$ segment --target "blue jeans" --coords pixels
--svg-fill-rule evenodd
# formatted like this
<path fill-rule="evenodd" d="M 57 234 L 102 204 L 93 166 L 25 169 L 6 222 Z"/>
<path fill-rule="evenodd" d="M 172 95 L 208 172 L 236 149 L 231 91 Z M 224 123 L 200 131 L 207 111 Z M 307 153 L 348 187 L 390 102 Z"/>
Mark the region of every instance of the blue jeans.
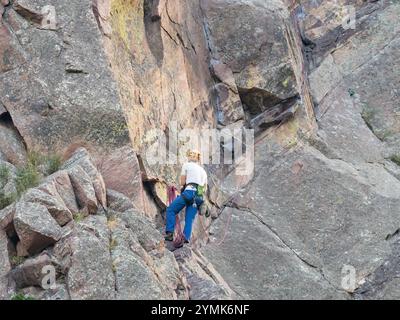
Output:
<path fill-rule="evenodd" d="M 176 215 L 185 207 L 186 207 L 184 232 L 183 233 L 187 241 L 189 241 L 191 237 L 193 223 L 197 214 L 198 208 L 193 206 L 194 200 L 198 207 L 203 203 L 203 199 L 195 196 L 196 192 L 195 190 L 184 190 L 183 194 L 191 204 L 189 205 L 187 204 L 182 196 L 178 196 L 169 206 L 166 210 L 166 232 L 174 232 Z"/>

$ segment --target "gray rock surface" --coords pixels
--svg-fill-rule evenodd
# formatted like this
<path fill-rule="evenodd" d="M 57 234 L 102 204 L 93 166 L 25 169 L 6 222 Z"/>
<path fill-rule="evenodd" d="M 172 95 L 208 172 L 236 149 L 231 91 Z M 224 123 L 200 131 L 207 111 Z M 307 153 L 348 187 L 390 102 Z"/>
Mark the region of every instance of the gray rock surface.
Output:
<path fill-rule="evenodd" d="M 115 299 L 114 286 L 114 278 L 110 256 L 110 237 L 106 217 L 98 216 L 90 216 L 68 233 L 54 246 L 54 256 L 62 267 L 63 272 L 66 274 L 66 282 L 71 299 L 76 300 Z"/>
<path fill-rule="evenodd" d="M 32 286 L 42 287 L 42 280 L 45 274 L 42 273 L 43 268 L 46 266 L 53 266 L 50 256 L 46 254 L 42 254 L 37 257 L 25 260 L 22 264 L 13 269 L 10 275 L 17 287 L 19 289 Z"/>
<path fill-rule="evenodd" d="M 11 269 L 11 267 L 8 254 L 8 242 L 6 233 L 2 230 L 0 230 L 0 299 L 2 300 L 7 298 L 8 296 L 8 291 L 9 279 L 8 275 Z"/>
<path fill-rule="evenodd" d="M 13 222 L 15 229 L 22 244 L 31 255 L 39 252 L 45 248 L 56 243 L 60 239 L 62 231 L 60 227 L 50 214 L 46 207 L 40 204 L 22 201 L 17 203 Z"/>

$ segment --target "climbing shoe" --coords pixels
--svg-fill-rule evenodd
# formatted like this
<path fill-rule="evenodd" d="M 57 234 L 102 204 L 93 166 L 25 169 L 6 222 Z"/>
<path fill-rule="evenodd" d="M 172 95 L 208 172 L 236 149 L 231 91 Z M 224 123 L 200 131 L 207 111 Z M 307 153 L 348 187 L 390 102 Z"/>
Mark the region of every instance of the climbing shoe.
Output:
<path fill-rule="evenodd" d="M 171 232 L 167 232 L 165 236 L 165 240 L 168 241 L 173 241 L 173 233 Z"/>
<path fill-rule="evenodd" d="M 186 244 L 189 244 L 189 241 L 185 238 L 183 237 L 180 242 L 176 243 L 174 243 L 174 245 L 176 249 L 181 248 Z"/>

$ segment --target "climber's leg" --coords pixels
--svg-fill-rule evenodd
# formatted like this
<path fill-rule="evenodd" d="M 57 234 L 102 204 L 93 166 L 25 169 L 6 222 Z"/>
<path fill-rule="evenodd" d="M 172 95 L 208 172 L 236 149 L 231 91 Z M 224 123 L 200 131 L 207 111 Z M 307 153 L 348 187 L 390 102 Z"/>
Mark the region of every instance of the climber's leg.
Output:
<path fill-rule="evenodd" d="M 189 241 L 191 237 L 192 229 L 195 218 L 198 210 L 197 211 L 197 207 L 195 207 L 192 205 L 189 206 L 188 205 L 186 209 L 185 220 L 184 235 L 186 240 Z"/>
<path fill-rule="evenodd" d="M 169 206 L 166 210 L 166 233 L 174 232 L 175 222 L 175 216 L 184 208 L 186 204 L 184 199 L 180 196 L 178 196 Z"/>

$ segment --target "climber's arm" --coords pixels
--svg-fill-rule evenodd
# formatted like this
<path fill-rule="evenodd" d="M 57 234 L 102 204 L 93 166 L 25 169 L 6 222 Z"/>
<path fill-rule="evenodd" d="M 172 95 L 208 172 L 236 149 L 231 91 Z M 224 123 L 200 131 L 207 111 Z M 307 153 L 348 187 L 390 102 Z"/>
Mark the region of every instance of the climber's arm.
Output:
<path fill-rule="evenodd" d="M 186 175 L 181 175 L 180 178 L 180 184 L 181 186 L 185 186 L 186 184 Z"/>

